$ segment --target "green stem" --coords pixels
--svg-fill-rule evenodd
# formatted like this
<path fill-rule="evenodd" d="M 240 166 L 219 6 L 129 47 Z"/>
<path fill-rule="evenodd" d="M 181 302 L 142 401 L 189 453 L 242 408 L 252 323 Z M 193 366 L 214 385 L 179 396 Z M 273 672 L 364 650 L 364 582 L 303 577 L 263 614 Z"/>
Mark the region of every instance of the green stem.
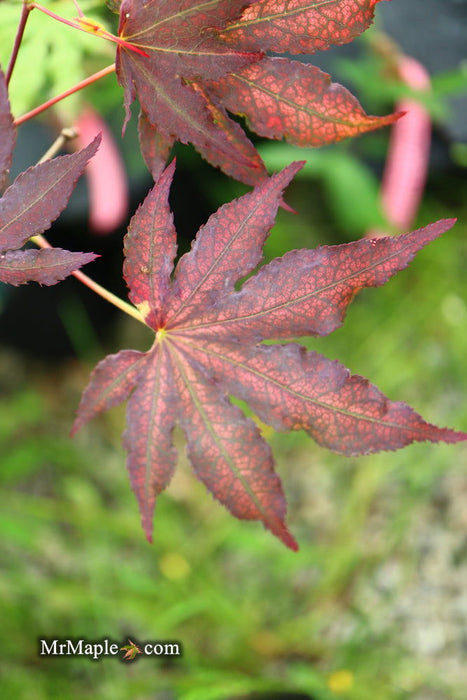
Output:
<path fill-rule="evenodd" d="M 95 73 L 68 90 L 51 99 L 27 113 L 17 118 L 14 123 L 17 127 L 46 110 L 58 102 L 93 83 L 111 73 L 115 71 L 115 64 L 111 64 L 111 65 Z"/>
<path fill-rule="evenodd" d="M 26 1 L 23 1 L 22 10 L 15 40 L 5 77 L 7 86 L 9 84 L 16 61 L 17 57 L 24 33 L 25 28 L 31 7 L 30 9 Z"/>
<path fill-rule="evenodd" d="M 121 299 L 109 291 L 80 271 L 77 270 L 71 273 L 77 279 L 90 289 L 96 293 L 107 301 L 145 325 L 146 325 L 144 319 L 136 307 L 135 307 Z M 54 248 L 42 235 L 38 235 L 31 238 L 31 241 L 41 248 Z"/>

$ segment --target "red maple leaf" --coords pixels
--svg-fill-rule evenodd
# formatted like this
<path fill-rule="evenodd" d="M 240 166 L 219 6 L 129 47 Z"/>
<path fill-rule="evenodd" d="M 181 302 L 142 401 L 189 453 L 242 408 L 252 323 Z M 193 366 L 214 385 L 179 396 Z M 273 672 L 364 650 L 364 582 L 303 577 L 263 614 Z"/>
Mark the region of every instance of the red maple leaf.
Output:
<path fill-rule="evenodd" d="M 18 285 L 30 281 L 35 281 L 45 285 L 55 284 L 83 265 L 98 257 L 92 253 L 72 252 L 58 248 L 18 251 L 33 236 L 41 233 L 48 228 L 65 207 L 76 183 L 87 163 L 96 151 L 101 140 L 98 136 L 90 145 L 75 154 L 60 157 L 32 167 L 18 176 L 15 181 L 4 193 L 0 201 L 0 282 Z M 10 113 L 7 90 L 4 77 L 0 71 L 0 185 L 8 180 L 8 171 L 11 160 L 15 136 L 12 117 Z"/>
<path fill-rule="evenodd" d="M 408 234 L 310 250 L 294 250 L 264 266 L 237 291 L 235 283 L 256 269 L 285 187 L 302 165 L 296 162 L 243 197 L 220 208 L 200 230 L 190 252 L 179 260 L 172 280 L 171 273 L 176 252 L 176 234 L 167 199 L 174 166 L 169 167 L 133 217 L 125 241 L 124 275 L 130 289 L 129 295 L 155 333 L 154 344 L 147 353 L 125 350 L 105 358 L 94 370 L 78 410 L 72 433 L 97 414 L 129 398 L 124 438 L 131 484 L 138 500 L 145 534 L 150 542 L 155 498 L 168 485 L 177 462 L 171 432 L 178 422 L 185 432 L 189 457 L 198 478 L 237 518 L 259 520 L 288 546 L 296 550 L 296 544 L 284 523 L 286 508 L 280 481 L 274 470 L 270 447 L 261 437 L 257 426 L 229 401 L 228 394 L 247 401 L 260 419 L 278 430 L 305 430 L 321 445 L 347 456 L 396 449 L 418 440 L 456 442 L 467 438 L 466 434 L 428 424 L 406 404 L 392 402 L 364 378 L 352 374 L 342 365 L 293 343 L 262 346 L 261 340 L 327 334 L 342 324 L 347 306 L 359 288 L 380 286 L 410 262 L 417 251 L 452 226 L 454 220 L 444 220 Z"/>
<path fill-rule="evenodd" d="M 359 103 L 345 88 L 331 81 L 329 76 L 313 66 L 284 58 L 272 58 L 265 55 L 266 51 L 301 53 L 310 53 L 350 41 L 370 25 L 376 0 L 198 0 L 123 0 L 120 11 L 119 37 L 129 44 L 117 48 L 117 76 L 125 91 L 125 103 L 128 120 L 130 106 L 137 95 L 141 108 L 140 139 L 143 155 L 155 178 L 159 175 L 174 141 L 191 142 L 206 159 L 237 179 L 254 185 L 266 177 L 265 165 L 240 126 L 228 116 L 227 111 L 245 117 L 250 128 L 260 135 L 304 146 L 317 146 L 337 141 L 393 122 L 399 116 L 375 117 L 366 115 Z M 144 50 L 146 56 L 136 53 L 131 46 Z"/>

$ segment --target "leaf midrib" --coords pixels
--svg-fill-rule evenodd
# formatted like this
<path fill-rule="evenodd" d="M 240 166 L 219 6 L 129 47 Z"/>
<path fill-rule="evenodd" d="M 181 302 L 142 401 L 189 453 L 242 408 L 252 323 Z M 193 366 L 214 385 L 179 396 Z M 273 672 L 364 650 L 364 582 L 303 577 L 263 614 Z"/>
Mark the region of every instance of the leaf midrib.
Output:
<path fill-rule="evenodd" d="M 145 34 L 145 33 L 156 29 L 165 23 L 174 20 L 178 20 L 183 17 L 192 14 L 196 14 L 209 7 L 215 6 L 219 4 L 219 0 L 208 0 L 208 2 L 204 2 L 199 5 L 191 7 L 168 16 L 156 22 L 152 25 L 141 30 L 133 34 L 120 37 L 133 43 L 134 38 Z"/>
<path fill-rule="evenodd" d="M 190 326 L 180 326 L 175 329 L 178 331 L 195 330 L 212 326 L 221 326 L 242 321 L 246 321 L 266 315 L 288 307 L 292 307 L 313 297 L 326 292 L 340 285 L 344 285 L 353 278 L 366 273 L 380 266 L 385 264 L 402 253 L 403 251 L 399 250 L 378 260 L 373 263 L 361 268 L 353 274 L 349 274 L 299 297 L 294 298 L 292 301 L 287 301 L 279 303 L 257 312 L 219 320 L 214 320 Z M 370 288 L 374 285 L 369 285 L 364 288 Z M 385 282 L 381 284 L 376 286 L 382 286 Z M 394 274 L 398 271 L 397 269 Z"/>
<path fill-rule="evenodd" d="M 76 161 L 72 160 L 69 168 L 60 176 L 44 190 L 39 193 L 35 199 L 29 201 L 29 205 L 24 208 L 15 216 L 0 227 L 0 236 L 7 229 L 15 224 L 21 218 L 28 215 L 29 212 L 43 200 L 47 198 L 48 194 L 55 188 L 60 186 L 61 182 L 67 177 L 73 169 L 77 167 Z M 21 197 L 21 187 L 26 175 L 29 175 L 36 168 L 41 166 L 32 166 L 10 186 L 13 188 L 17 183 L 19 191 Z M 46 230 L 49 226 L 54 219 L 46 215 L 50 224 L 41 230 Z M 7 248 L 4 250 L 15 250 L 23 245 L 21 243 L 15 248 Z M 76 178 L 77 179 L 81 176 L 82 172 L 79 172 Z M 36 234 L 31 233 L 25 240 Z M 62 158 L 72 158 L 72 156 L 62 156 Z M 15 194 L 17 197 L 18 193 L 16 190 Z M 58 161 L 51 161 L 52 163 Z"/>
<path fill-rule="evenodd" d="M 221 33 L 224 34 L 237 29 L 241 29 L 266 22 L 270 22 L 276 19 L 280 19 L 293 16 L 299 14 L 305 13 L 310 9 L 320 13 L 320 7 L 335 3 L 337 0 L 321 0 L 321 2 L 314 2 L 305 7 L 301 6 L 290 10 L 273 14 L 262 15 L 250 20 L 244 20 L 240 19 L 228 25 Z M 339 24 L 344 28 L 346 26 L 337 19 L 333 18 L 332 21 Z M 250 9 L 248 6 L 246 12 Z"/>
<path fill-rule="evenodd" d="M 216 445 L 221 455 L 230 469 L 235 478 L 239 480 L 248 495 L 257 508 L 259 513 L 262 514 L 264 522 L 269 522 L 270 518 L 264 506 L 259 500 L 242 473 L 237 467 L 224 447 L 203 407 L 202 402 L 197 395 L 193 386 L 183 368 L 183 362 L 179 359 L 178 354 L 173 343 L 167 346 L 170 349 L 172 358 L 178 369 L 192 400 L 195 407 L 198 411 L 205 427 Z M 223 504 L 228 507 L 227 503 Z"/>
<path fill-rule="evenodd" d="M 266 382 L 273 384 L 297 398 L 307 403 L 313 404 L 334 413 L 338 413 L 351 418 L 386 427 L 393 428 L 407 432 L 417 433 L 426 436 L 426 431 L 422 429 L 367 416 L 342 408 L 337 407 L 333 405 L 305 395 L 297 391 L 275 379 L 239 361 L 207 348 L 203 346 L 198 346 L 185 338 L 173 337 L 174 341 L 181 342 L 189 347 L 202 354 L 211 355 L 225 362 L 241 368 L 241 369 L 254 375 Z"/>
<path fill-rule="evenodd" d="M 221 254 L 215 258 L 213 262 L 195 287 L 191 291 L 189 295 L 182 303 L 175 312 L 174 315 L 167 319 L 167 322 L 170 323 L 170 327 L 173 328 L 173 322 L 180 314 L 190 301 L 204 284 L 205 282 L 222 261 L 242 233 L 252 217 L 263 204 L 264 203 L 260 200 L 254 203 L 254 207 L 250 209 L 246 217 L 239 226 L 235 236 L 231 237 L 227 246 L 223 250 Z"/>
<path fill-rule="evenodd" d="M 228 74 L 228 78 L 233 78 L 248 85 L 251 89 L 260 91 L 272 98 L 277 102 L 282 103 L 295 110 L 303 112 L 309 116 L 319 118 L 322 122 L 335 124 L 344 126 L 353 127 L 358 126 L 359 122 L 345 120 L 330 116 L 328 112 L 322 112 L 312 109 L 308 106 L 298 104 L 280 94 L 276 93 L 262 85 L 247 78 L 243 74 L 232 72 Z M 311 65 L 309 64 L 303 64 L 296 61 L 292 61 L 301 66 Z M 364 114 L 360 123 L 364 123 L 365 119 Z"/>

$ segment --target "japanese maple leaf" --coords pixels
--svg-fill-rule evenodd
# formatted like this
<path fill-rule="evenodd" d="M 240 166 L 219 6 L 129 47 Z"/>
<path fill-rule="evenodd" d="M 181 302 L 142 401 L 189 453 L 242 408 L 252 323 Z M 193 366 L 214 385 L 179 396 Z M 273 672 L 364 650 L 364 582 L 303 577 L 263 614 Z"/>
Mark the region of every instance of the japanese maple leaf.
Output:
<path fill-rule="evenodd" d="M 96 151 L 101 140 L 98 136 L 90 145 L 75 154 L 62 156 L 32 167 L 18 176 L 15 181 L 4 193 L 0 201 L 0 282 L 18 285 L 30 281 L 35 281 L 45 285 L 55 284 L 83 265 L 98 257 L 92 253 L 72 252 L 58 248 L 35 250 L 18 250 L 33 236 L 41 233 L 48 228 L 65 207 L 76 183 L 87 163 Z M 14 143 L 13 120 L 10 113 L 4 77 L 0 73 L 0 183 L 6 181 Z"/>
<path fill-rule="evenodd" d="M 126 660 L 133 660 L 137 654 L 142 654 L 142 652 L 136 644 L 129 639 L 129 644 L 120 648 L 120 650 L 126 652 L 122 659 Z"/>
<path fill-rule="evenodd" d="M 293 550 L 297 545 L 285 524 L 286 507 L 280 481 L 274 470 L 272 455 L 257 426 L 227 399 L 231 395 L 247 401 L 261 420 L 279 430 L 306 430 L 319 444 L 347 456 L 400 448 L 416 440 L 455 442 L 466 439 L 466 434 L 428 424 L 406 404 L 391 401 L 364 378 L 351 374 L 344 366 L 293 343 L 262 346 L 261 340 L 328 334 L 342 324 L 347 306 L 359 288 L 382 285 L 399 270 L 407 266 L 418 250 L 452 226 L 454 220 L 444 220 L 408 234 L 309 250 L 295 250 L 265 265 L 236 291 L 236 284 L 257 267 L 284 188 L 303 164 L 297 162 L 259 185 L 254 191 L 220 208 L 199 231 L 191 251 L 179 260 L 172 280 L 171 275 L 176 248 L 176 234 L 167 199 L 174 168 L 172 163 L 132 218 L 125 240 L 124 275 L 130 289 L 129 297 L 155 332 L 154 344 L 147 353 L 127 349 L 107 357 L 96 366 L 81 401 L 72 431 L 76 432 L 86 421 L 129 397 L 124 438 L 131 484 L 138 500 L 145 534 L 151 542 L 153 513 L 157 495 L 169 484 L 177 461 L 171 432 L 178 422 L 186 434 L 188 455 L 198 478 L 237 518 L 259 520 Z"/>
<path fill-rule="evenodd" d="M 299 146 L 317 146 L 337 141 L 393 122 L 399 116 L 375 117 L 366 115 L 359 103 L 345 88 L 331 81 L 329 76 L 313 66 L 285 58 L 267 57 L 265 51 L 300 53 L 310 53 L 352 40 L 370 25 L 377 0 L 167 0 L 122 0 L 120 12 L 119 36 L 129 44 L 117 48 L 117 77 L 124 89 L 127 120 L 130 106 L 137 95 L 141 106 L 140 139 L 143 155 L 155 178 L 160 174 L 174 141 L 189 142 L 211 163 L 246 184 L 255 184 L 266 177 L 265 165 L 240 126 L 228 116 L 227 111 L 245 117 L 250 129 L 267 138 L 282 139 Z M 129 49 L 133 46 L 142 50 L 146 56 Z"/>

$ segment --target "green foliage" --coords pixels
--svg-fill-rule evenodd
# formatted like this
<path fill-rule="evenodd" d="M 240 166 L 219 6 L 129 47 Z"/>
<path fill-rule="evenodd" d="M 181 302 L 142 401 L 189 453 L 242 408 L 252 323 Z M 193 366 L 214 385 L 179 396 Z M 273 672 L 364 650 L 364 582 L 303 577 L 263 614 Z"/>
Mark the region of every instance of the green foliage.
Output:
<path fill-rule="evenodd" d="M 348 145 L 348 144 L 331 146 L 311 152 L 303 168 L 297 175 L 298 179 L 308 180 L 309 187 L 318 181 L 323 185 L 326 195 L 326 203 L 339 229 L 350 237 L 358 237 L 373 229 L 388 230 L 388 225 L 381 209 L 379 198 L 379 181 L 370 168 Z M 280 170 L 292 161 L 304 156 L 303 149 L 283 144 L 266 143 L 261 145 L 259 151 L 269 171 Z"/>
<path fill-rule="evenodd" d="M 91 36 L 64 25 L 60 27 L 53 19 L 38 11 L 33 11 L 28 20 L 28 26 L 23 39 L 10 89 L 10 98 L 13 114 L 17 117 L 27 112 L 48 99 L 61 93 L 87 77 L 92 72 L 113 61 L 114 50 L 108 42 L 97 40 Z M 2 0 L 1 6 L 0 39 L 0 65 L 5 69 L 9 59 L 20 15 L 22 2 L 18 0 Z M 85 14 L 96 19 L 109 28 L 112 17 L 106 9 L 105 4 L 99 0 L 84 0 L 79 4 Z M 60 103 L 56 108 L 65 122 L 74 119 L 79 105 L 83 98 L 82 94 L 76 93 Z M 76 18 L 77 11 L 71 0 L 49 0 L 46 4 L 48 9 L 67 19 Z"/>

